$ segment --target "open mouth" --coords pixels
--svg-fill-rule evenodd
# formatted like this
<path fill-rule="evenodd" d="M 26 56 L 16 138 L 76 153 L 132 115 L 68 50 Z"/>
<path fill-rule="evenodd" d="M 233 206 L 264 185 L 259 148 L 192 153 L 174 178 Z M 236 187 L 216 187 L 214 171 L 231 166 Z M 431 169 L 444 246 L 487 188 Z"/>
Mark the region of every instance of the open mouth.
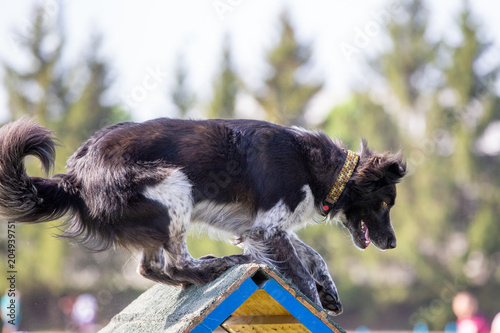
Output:
<path fill-rule="evenodd" d="M 364 245 L 363 248 L 367 248 L 370 245 L 371 241 L 369 237 L 369 232 L 368 228 L 364 222 L 365 221 L 361 221 L 361 235 L 362 235 L 359 243 Z"/>

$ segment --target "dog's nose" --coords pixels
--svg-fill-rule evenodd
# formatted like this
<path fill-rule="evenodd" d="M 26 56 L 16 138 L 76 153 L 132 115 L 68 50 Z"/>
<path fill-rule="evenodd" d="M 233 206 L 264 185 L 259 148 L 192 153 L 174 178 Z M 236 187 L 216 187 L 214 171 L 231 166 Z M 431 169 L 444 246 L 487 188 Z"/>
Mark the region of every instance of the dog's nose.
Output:
<path fill-rule="evenodd" d="M 396 248 L 397 244 L 397 242 L 396 238 L 391 238 L 393 239 L 389 239 L 387 244 L 387 248 L 394 249 L 392 248 Z"/>

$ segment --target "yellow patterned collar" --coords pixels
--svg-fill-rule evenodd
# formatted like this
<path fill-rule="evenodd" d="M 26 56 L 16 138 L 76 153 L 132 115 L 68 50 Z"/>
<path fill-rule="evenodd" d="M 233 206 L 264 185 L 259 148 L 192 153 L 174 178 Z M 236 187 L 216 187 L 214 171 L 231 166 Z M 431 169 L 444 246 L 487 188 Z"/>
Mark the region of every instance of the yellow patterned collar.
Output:
<path fill-rule="evenodd" d="M 325 215 L 329 213 L 336 203 L 344 190 L 348 181 L 352 175 L 359 161 L 359 155 L 352 151 L 346 151 L 347 155 L 343 166 L 337 178 L 334 183 L 330 192 L 325 200 L 323 208 Z"/>

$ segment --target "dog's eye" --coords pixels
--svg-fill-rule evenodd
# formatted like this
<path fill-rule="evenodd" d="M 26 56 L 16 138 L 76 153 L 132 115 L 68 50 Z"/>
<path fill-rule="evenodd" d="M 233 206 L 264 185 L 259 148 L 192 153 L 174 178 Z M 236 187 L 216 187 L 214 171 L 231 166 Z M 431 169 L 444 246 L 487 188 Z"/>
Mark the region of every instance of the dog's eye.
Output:
<path fill-rule="evenodd" d="M 386 202 L 382 202 L 382 207 L 381 205 L 382 209 L 387 209 L 388 208 L 388 204 Z"/>

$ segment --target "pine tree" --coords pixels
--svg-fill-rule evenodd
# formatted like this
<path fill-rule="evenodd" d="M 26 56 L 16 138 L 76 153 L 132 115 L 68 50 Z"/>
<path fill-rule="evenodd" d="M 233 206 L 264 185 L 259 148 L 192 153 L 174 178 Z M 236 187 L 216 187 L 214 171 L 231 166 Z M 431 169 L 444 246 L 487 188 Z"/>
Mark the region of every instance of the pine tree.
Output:
<path fill-rule="evenodd" d="M 181 118 L 185 118 L 188 112 L 192 109 L 195 104 L 197 99 L 196 94 L 191 91 L 188 85 L 187 78 L 188 80 L 188 72 L 183 57 L 179 55 L 176 60 L 175 75 L 175 81 L 174 86 L 170 92 L 170 97 L 172 101 L 177 108 Z"/>
<path fill-rule="evenodd" d="M 500 101 L 492 89 L 485 89 L 485 83 L 497 80 L 498 64 L 485 73 L 476 70 L 483 54 L 491 44 L 479 38 L 480 27 L 466 4 L 457 23 L 462 39 L 461 44 L 447 48 L 442 40 L 429 41 L 426 36 L 428 16 L 423 1 L 413 0 L 401 4 L 403 10 L 387 24 L 387 32 L 392 45 L 388 50 L 368 62 L 386 85 L 384 98 L 371 98 L 370 90 L 355 93 L 351 101 L 333 110 L 325 125 L 330 134 L 347 137 L 351 148 L 356 139 L 351 128 L 357 128 L 369 140 L 375 136 L 377 149 L 394 149 L 393 144 L 399 141 L 408 160 L 410 173 L 398 188 L 398 200 L 391 214 L 400 245 L 393 251 L 386 252 L 383 258 L 369 252 L 357 255 L 345 250 L 348 241 L 344 235 L 316 235 L 326 239 L 327 244 L 341 244 L 330 250 L 336 254 L 331 267 L 350 267 L 349 272 L 336 272 L 344 277 L 344 288 L 352 282 L 352 295 L 364 294 L 380 305 L 393 304 L 394 310 L 397 303 L 423 309 L 435 299 L 437 294 L 450 287 L 457 289 L 480 285 L 484 298 L 480 299 L 484 309 L 491 295 L 499 292 L 498 275 L 499 232 L 497 226 L 499 191 L 498 156 L 489 156 L 480 150 L 476 144 L 490 124 L 500 119 Z M 442 328 L 451 315 L 449 310 L 431 313 L 413 312 L 410 321 L 421 320 L 436 328 Z M 386 267 L 399 268 L 405 279 L 391 284 L 391 288 L 376 288 L 377 281 L 386 278 Z M 423 125 L 414 130 L 415 121 Z M 481 265 L 471 269 L 470 262 Z"/>
<path fill-rule="evenodd" d="M 429 23 L 428 11 L 422 0 L 413 0 L 400 3 L 401 10 L 397 16 L 392 16 L 385 29 L 390 41 L 391 47 L 385 52 L 368 61 L 372 68 L 386 84 L 386 92 L 390 98 L 385 98 L 384 106 L 411 134 L 421 139 L 423 134 L 421 127 L 415 126 L 415 121 L 422 121 L 433 93 L 441 81 L 434 82 L 428 78 L 428 71 L 436 68 L 436 56 L 439 52 L 441 42 L 429 40 L 426 34 Z"/>
<path fill-rule="evenodd" d="M 19 38 L 20 51 L 30 59 L 31 65 L 27 71 L 21 71 L 5 64 L 6 74 L 5 83 L 8 93 L 11 118 L 15 119 L 25 115 L 34 116 L 37 122 L 57 130 L 56 134 L 62 145 L 56 148 L 55 173 L 64 173 L 67 158 L 85 140 L 97 130 L 106 125 L 128 119 L 129 115 L 113 105 L 104 105 L 103 98 L 110 84 L 108 62 L 98 57 L 100 39 L 96 37 L 89 47 L 89 52 L 83 62 L 74 66 L 66 65 L 63 72 L 61 58 L 64 47 L 63 33 L 50 25 L 44 18 L 43 9 L 38 9 L 35 16 L 32 36 Z M 70 247 L 68 241 L 53 239 L 62 221 L 33 225 L 23 225 L 17 230 L 20 244 L 23 250 L 18 253 L 18 258 L 23 264 L 23 275 L 30 279 L 20 279 L 18 285 L 23 291 L 26 299 L 42 286 L 54 293 L 66 287 L 72 282 L 63 283 L 62 276 L 67 273 L 69 258 L 75 254 L 82 252 L 82 248 Z M 40 175 L 39 163 L 34 159 L 27 159 L 28 175 Z M 52 49 L 47 49 L 46 45 L 54 45 L 46 42 L 49 38 L 58 41 Z M 110 270 L 120 271 L 108 266 L 98 270 L 106 275 Z M 88 263 L 91 258 L 88 253 L 79 261 Z M 79 270 L 82 266 L 75 265 L 72 270 Z M 103 284 L 111 280 L 100 280 Z"/>
<path fill-rule="evenodd" d="M 55 86 L 53 83 L 58 79 L 57 66 L 60 59 L 64 43 L 62 33 L 57 30 L 53 30 L 50 26 L 51 22 L 46 22 L 44 18 L 44 12 L 42 8 L 37 8 L 33 16 L 32 36 L 25 36 L 16 32 L 19 36 L 17 39 L 19 48 L 27 51 L 26 53 L 30 58 L 31 68 L 25 71 L 20 71 L 4 62 L 3 65 L 5 72 L 5 85 L 9 98 L 9 108 L 12 114 L 12 118 L 15 119 L 25 115 L 32 116 L 36 116 L 39 121 L 43 123 L 49 120 L 53 115 L 50 111 L 55 108 L 54 101 Z M 51 49 L 47 49 L 44 42 L 52 37 L 56 42 Z"/>
<path fill-rule="evenodd" d="M 223 60 L 221 66 L 221 72 L 217 76 L 213 83 L 213 98 L 209 110 L 209 118 L 233 118 L 235 115 L 235 109 L 236 99 L 239 88 L 239 81 L 233 67 L 231 52 L 228 40 L 226 39 L 223 48 Z"/>
<path fill-rule="evenodd" d="M 128 113 L 120 109 L 115 105 L 105 104 L 105 96 L 107 91 L 111 84 L 109 62 L 99 55 L 102 42 L 102 37 L 95 34 L 88 48 L 89 52 L 85 57 L 83 65 L 79 67 L 85 68 L 85 72 L 79 75 L 87 78 L 76 93 L 76 98 L 70 102 L 66 101 L 67 108 L 59 127 L 58 133 L 64 140 L 64 145 L 71 151 L 76 150 L 81 144 L 98 130 L 108 125 L 129 119 Z M 64 83 L 58 86 L 64 86 Z"/>
<path fill-rule="evenodd" d="M 496 241 L 500 236 L 500 232 L 496 226 L 495 215 L 500 213 L 497 202 L 494 198 L 500 198 L 500 178 L 492 166 L 500 166 L 498 156 L 492 157 L 481 152 L 477 147 L 477 142 L 484 134 L 485 129 L 492 123 L 500 120 L 500 99 L 493 90 L 486 86 L 487 82 L 498 80 L 499 62 L 483 73 L 479 73 L 477 64 L 481 62 L 484 55 L 493 44 L 480 38 L 479 34 L 480 26 L 477 20 L 471 12 L 470 6 L 467 1 L 457 23 L 462 36 L 462 42 L 451 49 L 453 55 L 451 64 L 445 71 L 448 86 L 454 96 L 455 104 L 445 109 L 441 124 L 449 134 L 453 144 L 454 151 L 450 157 L 451 171 L 454 187 L 456 211 L 453 217 L 454 221 L 460 221 L 462 226 L 467 229 L 470 242 L 470 250 L 485 254 L 490 261 L 494 262 L 494 254 L 500 250 L 500 245 Z M 494 279 L 494 271 L 490 271 L 490 278 Z M 489 279 L 485 279 L 482 283 L 487 283 Z"/>
<path fill-rule="evenodd" d="M 269 51 L 267 57 L 267 61 L 270 67 L 270 73 L 268 77 L 265 81 L 265 89 L 254 94 L 256 99 L 266 112 L 268 120 L 273 122 L 285 124 L 293 124 L 302 126 L 306 125 L 304 114 L 310 100 L 322 89 L 323 82 L 304 82 L 299 76 L 302 70 L 306 70 L 310 60 L 312 51 L 310 47 L 301 43 L 296 39 L 295 32 L 287 12 L 283 12 L 280 18 L 281 35 L 278 44 Z"/>
<path fill-rule="evenodd" d="M 429 80 L 429 72 L 436 71 L 443 76 L 439 56 L 442 51 L 442 40 L 429 40 L 427 32 L 429 18 L 428 11 L 423 1 L 413 0 L 399 4 L 402 10 L 387 23 L 386 30 L 391 45 L 389 49 L 378 57 L 369 61 L 385 83 L 386 95 L 375 102 L 382 105 L 400 129 L 399 141 L 408 160 L 410 173 L 398 189 L 398 203 L 393 212 L 393 219 L 397 221 L 405 221 L 398 233 L 399 242 L 407 246 L 398 250 L 399 256 L 398 265 L 405 268 L 405 261 L 411 260 L 420 268 L 414 275 L 420 280 L 438 285 L 445 279 L 452 279 L 456 269 L 442 264 L 439 250 L 429 251 L 429 244 L 436 244 L 441 240 L 450 241 L 450 231 L 449 208 L 453 201 L 449 196 L 442 194 L 451 190 L 451 184 L 446 169 L 442 168 L 441 157 L 434 130 L 430 129 L 432 120 L 440 109 L 436 102 L 438 90 L 444 84 L 443 80 Z M 414 300 L 432 298 L 432 290 L 422 290 Z M 379 126 L 375 124 L 372 131 L 378 131 Z M 440 184 L 438 191 L 435 184 Z M 366 110 L 367 115 L 372 111 Z"/>
<path fill-rule="evenodd" d="M 61 105 L 61 100 L 56 94 L 57 88 L 54 83 L 61 78 L 58 69 L 64 44 L 64 39 L 61 31 L 51 28 L 51 22 L 44 20 L 44 13 L 41 7 L 34 12 L 32 32 L 31 36 L 19 36 L 18 40 L 20 51 L 27 55 L 31 65 L 26 71 L 19 70 L 4 63 L 5 75 L 5 85 L 9 99 L 9 107 L 12 120 L 25 116 L 34 116 L 38 123 L 47 124 L 54 121 L 57 116 L 57 111 Z M 61 276 L 62 271 L 64 255 L 68 247 L 65 242 L 53 241 L 53 228 L 61 223 L 59 222 L 45 224 L 31 225 L 24 225 L 16 230 L 19 246 L 23 250 L 18 252 L 18 261 L 22 263 L 22 270 L 24 278 L 19 278 L 18 287 L 26 292 L 33 288 L 39 288 L 43 286 L 53 291 L 62 287 L 62 281 L 54 277 Z M 32 160 L 27 160 L 28 174 L 33 175 L 40 175 L 39 163 Z M 62 171 L 59 166 L 64 165 L 65 156 L 58 156 L 55 172 Z M 50 39 L 56 42 L 51 49 L 47 49 L 46 42 Z"/>

